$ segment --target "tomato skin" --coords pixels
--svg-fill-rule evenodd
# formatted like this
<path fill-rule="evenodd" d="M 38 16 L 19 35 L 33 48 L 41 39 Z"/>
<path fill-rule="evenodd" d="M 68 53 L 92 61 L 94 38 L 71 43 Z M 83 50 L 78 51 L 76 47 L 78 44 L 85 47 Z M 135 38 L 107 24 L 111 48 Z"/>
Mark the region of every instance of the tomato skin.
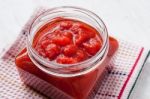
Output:
<path fill-rule="evenodd" d="M 82 50 L 78 50 L 76 56 L 76 57 L 78 61 L 82 61 L 88 59 L 89 58 L 87 54 L 87 53 Z"/>
<path fill-rule="evenodd" d="M 72 22 L 68 22 L 70 21 L 66 22 L 61 22 L 60 25 L 60 30 L 63 30 L 68 29 L 72 27 Z"/>
<path fill-rule="evenodd" d="M 99 50 L 101 46 L 99 43 L 101 42 L 99 42 L 95 39 L 90 39 L 90 41 L 83 43 L 83 45 L 86 51 L 91 55 L 95 55 Z"/>
<path fill-rule="evenodd" d="M 71 64 L 76 63 L 77 60 L 71 57 L 72 58 L 62 55 L 58 57 L 56 61 L 58 62 L 56 63 L 65 64 Z"/>
<path fill-rule="evenodd" d="M 71 56 L 75 54 L 77 51 L 77 47 L 75 45 L 71 44 L 72 45 L 68 45 L 64 48 L 63 53 L 63 54 L 67 56 Z"/>
<path fill-rule="evenodd" d="M 46 48 L 45 50 L 47 57 L 51 60 L 55 59 L 57 56 L 58 54 L 59 56 L 60 51 L 59 47 L 55 44 L 49 44 Z"/>
<path fill-rule="evenodd" d="M 61 36 L 59 37 L 54 37 L 52 40 L 52 42 L 58 45 L 63 46 L 70 44 L 71 42 L 70 38 L 69 38 L 65 36 Z"/>
<path fill-rule="evenodd" d="M 63 32 L 63 35 L 71 39 L 73 38 L 73 34 L 71 32 L 67 31 Z"/>

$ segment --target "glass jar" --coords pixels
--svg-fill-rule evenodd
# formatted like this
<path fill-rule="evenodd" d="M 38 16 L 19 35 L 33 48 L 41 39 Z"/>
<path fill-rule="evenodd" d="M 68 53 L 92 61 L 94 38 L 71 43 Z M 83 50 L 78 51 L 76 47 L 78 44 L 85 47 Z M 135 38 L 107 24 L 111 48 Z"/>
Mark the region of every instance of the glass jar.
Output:
<path fill-rule="evenodd" d="M 90 11 L 82 8 L 65 6 L 61 7 L 58 7 L 46 10 L 34 19 L 28 31 L 27 43 L 27 47 L 22 50 L 17 56 L 15 61 L 21 78 L 24 83 L 45 95 L 52 98 L 53 99 L 88 99 L 88 98 L 92 99 L 93 95 L 92 93 L 95 89 L 97 84 L 101 82 L 103 77 L 105 73 L 106 68 L 109 61 L 117 49 L 118 47 L 118 42 L 113 38 L 108 36 L 107 30 L 105 25 L 104 23 L 97 15 Z M 38 54 L 33 47 L 33 41 L 35 40 L 35 36 L 37 32 L 42 26 L 48 22 L 50 22 L 56 18 L 60 18 L 58 17 L 65 18 L 66 18 L 78 20 L 87 24 L 91 26 L 97 30 L 103 42 L 101 49 L 92 57 L 84 61 L 73 64 L 61 64 L 47 60 Z"/>

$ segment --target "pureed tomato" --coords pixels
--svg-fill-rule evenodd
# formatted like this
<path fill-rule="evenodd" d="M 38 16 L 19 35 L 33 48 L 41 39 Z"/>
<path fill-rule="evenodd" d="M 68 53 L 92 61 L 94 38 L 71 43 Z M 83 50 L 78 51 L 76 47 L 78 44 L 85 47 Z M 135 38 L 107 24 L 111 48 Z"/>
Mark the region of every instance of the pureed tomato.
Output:
<path fill-rule="evenodd" d="M 36 51 L 43 57 L 48 59 L 50 61 L 54 61 L 61 64 L 71 64 L 80 62 L 90 58 L 96 54 L 100 49 L 102 45 L 102 40 L 97 30 L 92 27 L 89 25 L 83 22 L 71 19 L 61 18 L 57 18 L 43 26 L 42 27 L 37 33 L 35 39 L 33 43 L 34 46 Z"/>
<path fill-rule="evenodd" d="M 101 48 L 103 42 L 100 36 L 96 30 L 92 27 L 85 23 L 76 20 L 60 18 L 55 18 L 54 20 L 46 24 L 39 29 L 36 34 L 33 41 L 33 45 L 32 45 L 38 53 L 40 55 L 46 59 L 50 61 L 56 62 L 60 64 L 71 64 L 81 62 L 86 60 L 90 58 L 96 54 Z M 60 99 L 60 97 L 54 98 L 56 97 L 51 92 L 53 88 L 47 86 L 42 80 L 46 81 L 47 82 L 60 90 L 66 94 L 72 97 L 72 99 L 87 99 L 90 93 L 96 84 L 97 80 L 102 78 L 104 70 L 110 59 L 118 48 L 118 43 L 114 38 L 110 37 L 109 40 L 110 45 L 108 54 L 104 62 L 105 63 L 99 64 L 102 66 L 100 66 L 94 70 L 82 75 L 70 77 L 61 77 L 48 74 L 44 72 L 36 66 L 35 65 L 30 59 L 27 52 L 26 48 L 21 51 L 16 58 L 16 64 L 18 68 L 21 78 L 26 84 L 30 86 L 44 94 L 55 99 Z M 44 92 L 41 88 L 44 86 L 48 89 L 44 89 Z M 62 96 L 61 97 L 62 99 L 69 99 L 71 98 L 62 98 Z M 41 82 L 38 84 L 37 86 L 37 82 Z M 57 93 L 55 90 L 55 94 Z"/>

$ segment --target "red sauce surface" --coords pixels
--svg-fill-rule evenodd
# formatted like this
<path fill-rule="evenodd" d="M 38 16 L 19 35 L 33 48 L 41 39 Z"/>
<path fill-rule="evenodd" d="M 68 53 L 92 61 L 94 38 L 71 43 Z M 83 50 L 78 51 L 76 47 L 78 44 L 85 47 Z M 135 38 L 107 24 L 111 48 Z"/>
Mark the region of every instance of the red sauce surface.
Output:
<path fill-rule="evenodd" d="M 48 23 L 43 26 L 37 32 L 36 38 L 37 38 L 34 43 L 34 46 L 36 50 L 39 54 L 45 58 L 49 59 L 51 61 L 56 61 L 57 63 L 66 64 L 70 64 L 79 62 L 90 58 L 96 54 L 100 49 L 102 45 L 102 40 L 97 30 L 92 27 L 89 25 L 83 22 L 71 19 L 57 18 L 55 20 Z"/>

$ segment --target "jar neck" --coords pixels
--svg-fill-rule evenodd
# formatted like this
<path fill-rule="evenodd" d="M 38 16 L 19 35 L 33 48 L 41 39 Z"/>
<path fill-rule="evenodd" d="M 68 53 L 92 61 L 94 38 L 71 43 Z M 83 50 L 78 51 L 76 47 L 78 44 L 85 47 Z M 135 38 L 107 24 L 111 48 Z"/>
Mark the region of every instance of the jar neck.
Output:
<path fill-rule="evenodd" d="M 47 73 L 50 74 L 57 76 L 59 76 L 68 77 L 81 75 L 91 71 L 99 66 L 98 64 L 102 64 L 102 63 L 105 59 L 107 55 L 109 46 L 108 39 L 108 35 L 107 30 L 104 23 L 103 22 L 98 16 L 91 12 L 87 10 L 81 8 L 71 7 L 60 7 L 58 8 L 50 9 L 44 12 L 33 21 L 28 32 L 27 48 L 29 56 L 32 61 L 38 68 Z M 56 13 L 57 17 L 63 17 L 65 16 L 63 15 L 68 15 L 64 17 L 68 17 L 70 18 L 79 20 L 84 22 L 91 25 L 93 27 L 101 34 L 98 34 L 102 37 L 103 43 L 102 47 L 97 53 L 97 54 L 92 57 L 91 58 L 81 62 L 73 64 L 59 64 L 55 62 L 49 61 L 39 55 L 38 54 L 35 50 L 32 45 L 34 37 L 36 32 L 44 23 L 49 21 L 56 17 L 55 15 Z M 81 17 L 83 17 L 79 19 L 78 17 L 79 16 Z M 83 19 L 85 20 L 81 20 L 81 19 Z M 75 15 L 79 15 L 77 16 Z"/>

